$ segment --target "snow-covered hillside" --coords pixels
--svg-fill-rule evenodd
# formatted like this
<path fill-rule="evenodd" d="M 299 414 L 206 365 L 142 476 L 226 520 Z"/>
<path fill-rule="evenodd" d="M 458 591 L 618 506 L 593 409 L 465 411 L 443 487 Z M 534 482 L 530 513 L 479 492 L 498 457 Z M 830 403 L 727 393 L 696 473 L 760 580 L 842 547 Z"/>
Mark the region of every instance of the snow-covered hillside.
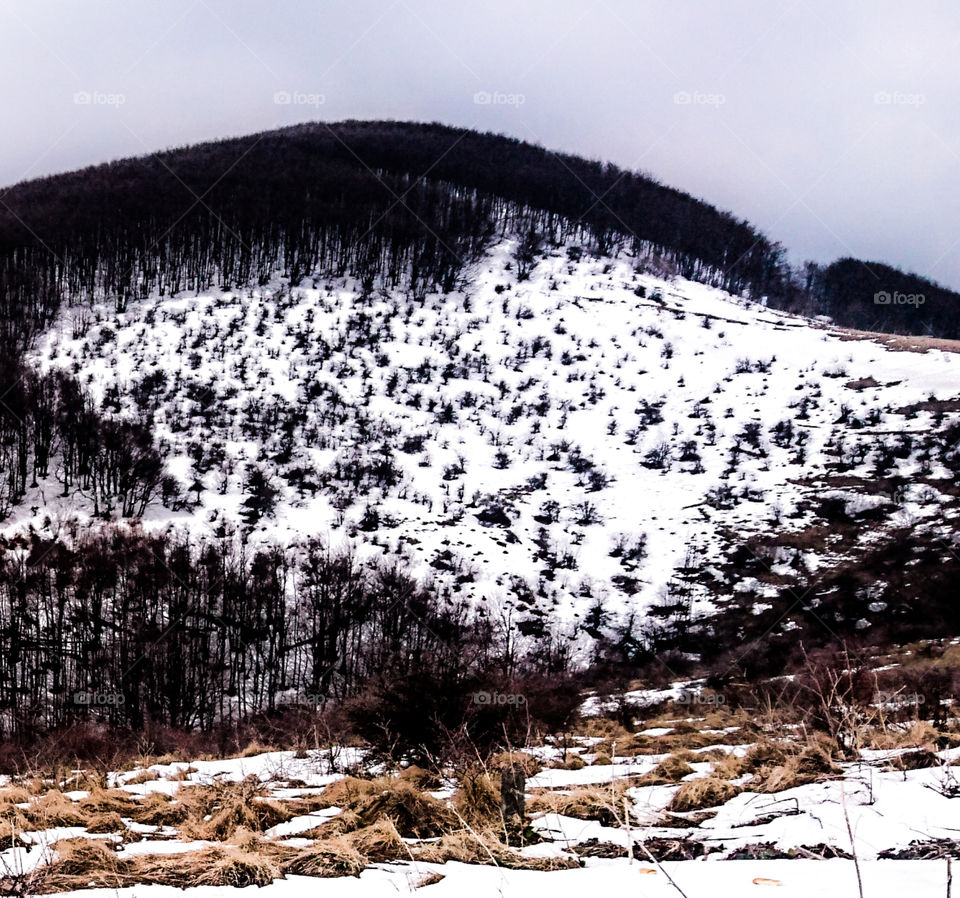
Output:
<path fill-rule="evenodd" d="M 619 611 L 664 602 L 680 588 L 709 603 L 711 580 L 734 592 L 756 584 L 723 582 L 719 568 L 734 538 L 776 529 L 798 531 L 815 523 L 823 502 L 838 499 L 849 513 L 883 511 L 879 524 L 930 521 L 946 512 L 937 481 L 953 477 L 925 440 L 956 413 L 929 401 L 955 398 L 959 359 L 944 351 L 903 352 L 786 315 L 690 281 L 655 279 L 628 257 L 594 259 L 572 247 L 548 251 L 525 280 L 517 280 L 513 240 L 502 240 L 466 272 L 462 289 L 446 295 L 364 294 L 353 281 L 317 281 L 201 296 L 158 297 L 117 314 L 108 306 L 66 308 L 33 353 L 38 366 L 71 369 L 107 410 L 150 414 L 182 496 L 147 511 L 146 526 L 185 525 L 207 533 L 235 524 L 256 538 L 290 541 L 309 533 L 402 559 L 445 591 L 514 607 L 519 619 L 558 613 L 566 620 L 582 619 L 599 601 Z M 75 497 L 60 507 L 44 486 L 9 527 L 86 513 Z M 830 547 L 769 559 L 784 574 L 822 565 Z"/>

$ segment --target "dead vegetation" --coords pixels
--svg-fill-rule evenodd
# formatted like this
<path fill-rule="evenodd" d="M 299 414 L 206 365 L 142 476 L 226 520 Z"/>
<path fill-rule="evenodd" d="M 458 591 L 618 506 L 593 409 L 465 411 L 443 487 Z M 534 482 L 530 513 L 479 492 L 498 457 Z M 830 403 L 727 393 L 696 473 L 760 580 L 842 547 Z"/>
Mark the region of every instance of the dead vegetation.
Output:
<path fill-rule="evenodd" d="M 512 828 L 502 819 L 500 775 L 508 767 L 518 767 L 530 778 L 548 767 L 581 770 L 590 759 L 597 768 L 638 755 L 661 755 L 638 762 L 648 774 L 622 776 L 605 785 L 528 790 L 528 815 L 557 814 L 620 829 L 628 823 L 642 838 L 641 817 L 634 809 L 632 788 L 665 785 L 671 797 L 658 824 L 679 833 L 643 839 L 656 861 L 693 860 L 712 850 L 679 829 L 693 829 L 742 792 L 774 793 L 842 776 L 840 763 L 861 745 L 894 750 L 883 766 L 900 771 L 939 766 L 944 730 L 920 719 L 889 721 L 867 709 L 840 716 L 839 688 L 815 697 L 826 724 L 812 727 L 794 705 L 752 714 L 720 707 L 699 717 L 678 717 L 691 709 L 665 704 L 643 726 L 670 728 L 665 734 L 630 733 L 617 722 L 592 720 L 582 727 L 595 737 L 565 735 L 563 755 L 555 742 L 551 763 L 526 752 L 510 751 L 439 772 L 411 765 L 393 775 L 343 777 L 319 791 L 284 775 L 266 784 L 254 776 L 242 781 L 186 782 L 185 765 L 175 777 L 183 781 L 172 796 L 160 791 L 139 797 L 107 785 L 116 780 L 70 771 L 69 778 L 24 780 L 0 789 L 0 846 L 26 845 L 21 832 L 63 826 L 83 827 L 92 838 L 64 839 L 56 844 L 53 862 L 39 870 L 30 890 L 39 894 L 91 887 L 120 888 L 136 884 L 241 886 L 263 885 L 289 875 L 328 877 L 357 876 L 371 864 L 456 862 L 541 871 L 573 868 L 585 857 L 623 857 L 626 849 L 603 839 L 579 845 L 568 854 L 549 858 L 528 857 L 515 848 L 543 838 L 525 819 Z M 192 839 L 215 844 L 182 853 L 118 857 L 117 848 L 145 837 L 129 829 L 129 821 L 157 828 L 147 839 Z M 294 833 L 311 844 L 266 835 L 267 831 L 298 816 L 334 808 L 311 829 Z M 66 784 L 90 790 L 86 796 L 74 801 L 63 790 Z M 765 857 L 769 846 L 757 843 L 741 857 Z M 281 800 L 272 790 L 281 787 L 303 792 Z M 149 783 L 159 774 L 142 769 L 133 779 Z M 793 857 L 819 857 L 816 846 L 789 854 Z"/>
<path fill-rule="evenodd" d="M 453 830 L 457 825 L 456 815 L 441 802 L 429 795 L 420 791 L 414 783 L 407 779 L 395 777 L 381 777 L 370 780 L 348 777 L 329 785 L 321 797 L 324 807 L 336 806 L 354 814 L 358 828 L 370 826 L 384 819 L 389 819 L 403 837 L 432 838 Z"/>
<path fill-rule="evenodd" d="M 743 791 L 741 787 L 735 785 L 729 781 L 716 776 L 709 776 L 693 780 L 681 784 L 668 805 L 669 811 L 682 812 L 698 811 L 715 808 L 725 803 Z"/>
<path fill-rule="evenodd" d="M 599 822 L 607 826 L 617 827 L 623 824 L 623 807 L 628 785 L 624 782 L 617 782 L 607 786 L 588 787 L 569 791 L 543 791 L 536 793 L 529 805 L 529 810 L 531 814 L 550 813 Z"/>
<path fill-rule="evenodd" d="M 224 841 L 232 837 L 237 830 L 243 829 L 255 832 L 262 832 L 292 818 L 295 813 L 280 803 L 269 798 L 269 792 L 256 780 L 247 779 L 239 783 L 220 782 L 209 785 L 192 786 L 179 790 L 177 802 L 184 810 L 185 818 L 180 827 L 181 834 L 188 838 L 211 841 Z"/>

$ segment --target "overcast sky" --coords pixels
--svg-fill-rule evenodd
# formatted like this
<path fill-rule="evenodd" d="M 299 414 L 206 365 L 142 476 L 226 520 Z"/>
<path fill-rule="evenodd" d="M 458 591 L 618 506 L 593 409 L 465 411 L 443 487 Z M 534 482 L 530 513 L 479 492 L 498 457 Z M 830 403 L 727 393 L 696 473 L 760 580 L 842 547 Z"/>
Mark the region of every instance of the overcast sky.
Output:
<path fill-rule="evenodd" d="M 123 156 L 315 119 L 386 118 L 434 121 L 507 133 L 548 146 L 638 169 L 744 217 L 790 249 L 794 259 L 830 260 L 842 255 L 887 261 L 960 289 L 960 230 L 956 205 L 960 183 L 960 9 L 955 1 L 902 3 L 889 0 L 699 0 L 550 0 L 351 0 L 345 3 L 284 0 L 0 0 L 0 94 L 4 116 L 0 160 L 0 185 Z"/>

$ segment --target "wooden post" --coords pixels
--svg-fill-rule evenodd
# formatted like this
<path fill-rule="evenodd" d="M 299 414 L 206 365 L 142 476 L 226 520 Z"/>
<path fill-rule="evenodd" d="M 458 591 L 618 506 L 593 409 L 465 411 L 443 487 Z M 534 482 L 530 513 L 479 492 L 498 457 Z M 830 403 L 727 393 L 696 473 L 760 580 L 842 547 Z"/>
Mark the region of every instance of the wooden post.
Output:
<path fill-rule="evenodd" d="M 514 764 L 508 764 L 501 772 L 501 810 L 505 821 L 509 822 L 515 817 L 519 817 L 521 822 L 525 820 L 525 776 L 522 766 Z"/>

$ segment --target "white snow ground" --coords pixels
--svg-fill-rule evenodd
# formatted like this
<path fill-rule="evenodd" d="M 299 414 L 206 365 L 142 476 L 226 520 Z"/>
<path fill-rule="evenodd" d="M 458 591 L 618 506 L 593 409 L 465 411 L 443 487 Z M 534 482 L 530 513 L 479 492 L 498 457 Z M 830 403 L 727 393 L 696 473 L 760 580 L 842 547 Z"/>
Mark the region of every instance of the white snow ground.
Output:
<path fill-rule="evenodd" d="M 445 878 L 429 887 L 431 895 L 472 896 L 581 895 L 588 893 L 648 896 L 678 895 L 677 886 L 689 898 L 761 894 L 773 887 L 776 895 L 849 897 L 858 895 L 855 863 L 851 860 L 719 860 L 729 851 L 748 844 L 771 843 L 782 850 L 826 844 L 851 852 L 850 826 L 867 898 L 899 898 L 908 886 L 915 895 L 946 895 L 946 861 L 877 860 L 880 850 L 907 847 L 912 841 L 957 837 L 956 799 L 941 794 L 956 768 L 948 766 L 902 772 L 883 770 L 879 765 L 890 753 L 874 752 L 868 761 L 844 765 L 844 778 L 764 795 L 746 791 L 722 806 L 716 816 L 695 829 L 633 828 L 632 838 L 691 836 L 723 851 L 698 860 L 659 864 L 639 860 L 587 858 L 582 869 L 544 873 L 449 863 L 376 864 L 357 878 L 322 879 L 292 876 L 256 892 L 268 898 L 296 898 L 317 893 L 361 897 L 413 892 L 428 873 L 438 872 Z M 222 778 L 236 782 L 251 774 L 272 785 L 278 797 L 291 794 L 291 789 L 275 785 L 278 779 L 301 778 L 309 785 L 297 789 L 298 794 L 311 794 L 340 775 L 329 775 L 330 757 L 318 751 L 299 758 L 292 752 L 271 752 L 249 758 L 192 762 L 186 782 L 160 780 L 126 788 L 133 794 L 143 794 L 159 782 L 177 789 Z M 551 841 L 522 850 L 536 856 L 551 855 L 590 839 L 626 846 L 626 831 L 587 821 L 550 814 L 534 819 L 534 826 Z M 628 776 L 642 771 L 665 756 L 638 756 L 622 772 L 608 765 L 573 771 L 548 768 L 528 783 L 529 788 L 573 788 L 588 782 L 608 783 L 613 772 Z M 83 834 L 75 827 L 32 834 L 40 849 L 0 851 L 0 869 L 28 869 L 47 860 L 54 840 Z M 124 855 L 199 850 L 208 842 L 151 841 L 148 834 L 143 841 L 124 848 Z M 637 812 L 667 805 L 675 786 L 656 786 L 629 790 Z M 154 885 L 109 891 L 110 895 L 163 897 L 183 892 Z M 237 891 L 225 888 L 188 889 L 191 898 L 235 895 Z M 156 765 L 150 769 L 164 776 L 176 775 L 185 765 Z M 945 766 L 958 759 L 957 749 L 940 754 Z M 339 758 L 346 765 L 362 759 L 349 750 Z M 532 750 L 546 759 L 560 751 L 540 748 Z M 287 823 L 287 831 L 270 834 L 280 839 L 299 829 Z M 774 818 L 754 825 L 743 825 L 759 816 Z M 109 890 L 88 890 L 72 894 L 93 896 Z M 313 825 L 335 812 L 316 815 Z M 78 792 L 70 796 L 79 800 L 88 793 Z M 114 775 L 119 782 L 132 776 Z M 690 776 L 705 776 L 706 769 Z"/>

